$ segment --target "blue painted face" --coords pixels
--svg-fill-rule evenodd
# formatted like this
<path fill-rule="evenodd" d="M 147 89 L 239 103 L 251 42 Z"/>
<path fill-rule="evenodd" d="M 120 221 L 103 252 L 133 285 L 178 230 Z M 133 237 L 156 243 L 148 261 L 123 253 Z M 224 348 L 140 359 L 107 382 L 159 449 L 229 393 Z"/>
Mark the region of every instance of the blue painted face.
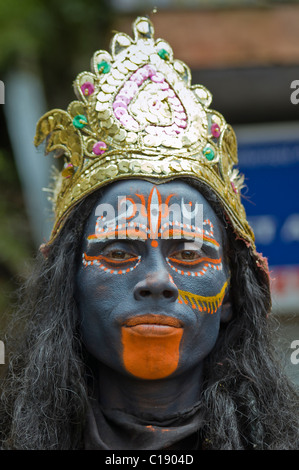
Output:
<path fill-rule="evenodd" d="M 184 182 L 176 181 L 156 185 L 142 180 L 127 180 L 115 183 L 104 190 L 87 222 L 83 236 L 82 257 L 76 278 L 77 292 L 76 296 L 79 308 L 83 340 L 89 352 L 101 363 L 120 373 L 148 380 L 154 380 L 177 376 L 199 365 L 212 349 L 217 340 L 221 320 L 227 321 L 227 309 L 222 306 L 229 287 L 229 268 L 225 252 L 225 233 L 220 222 L 211 206 L 199 192 Z"/>

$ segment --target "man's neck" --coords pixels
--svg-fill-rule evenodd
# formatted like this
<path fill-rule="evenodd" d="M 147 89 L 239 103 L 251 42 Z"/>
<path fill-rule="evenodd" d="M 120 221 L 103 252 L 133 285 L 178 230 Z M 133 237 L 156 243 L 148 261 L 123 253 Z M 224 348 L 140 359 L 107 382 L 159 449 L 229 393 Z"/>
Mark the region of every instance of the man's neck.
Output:
<path fill-rule="evenodd" d="M 136 416 L 148 414 L 158 419 L 183 411 L 195 405 L 200 399 L 202 380 L 202 368 L 201 363 L 197 368 L 177 377 L 157 380 L 143 380 L 121 374 L 103 365 L 100 366 L 99 374 L 98 393 L 98 398 L 100 403 L 103 408 L 118 408 Z"/>

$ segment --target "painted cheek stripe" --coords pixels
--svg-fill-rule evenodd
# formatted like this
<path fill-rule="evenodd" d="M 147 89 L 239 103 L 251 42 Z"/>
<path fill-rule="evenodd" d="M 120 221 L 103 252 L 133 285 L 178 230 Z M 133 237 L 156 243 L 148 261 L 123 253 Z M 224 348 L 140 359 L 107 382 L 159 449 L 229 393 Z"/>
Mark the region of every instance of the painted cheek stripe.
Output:
<path fill-rule="evenodd" d="M 212 314 L 215 313 L 222 304 L 228 284 L 228 281 L 226 281 L 223 286 L 221 290 L 217 295 L 209 297 L 202 296 L 190 293 L 190 292 L 179 290 L 179 294 L 178 301 L 181 304 L 185 303 L 186 304 L 190 303 L 192 308 L 195 309 L 197 308 L 200 312 L 207 312 Z"/>

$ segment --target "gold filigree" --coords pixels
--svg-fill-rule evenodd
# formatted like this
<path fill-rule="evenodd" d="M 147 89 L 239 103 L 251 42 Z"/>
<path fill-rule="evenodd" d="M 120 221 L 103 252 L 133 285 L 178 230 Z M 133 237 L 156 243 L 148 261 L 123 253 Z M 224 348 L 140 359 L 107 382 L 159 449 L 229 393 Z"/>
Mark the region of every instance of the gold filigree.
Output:
<path fill-rule="evenodd" d="M 159 182 L 187 176 L 201 181 L 213 189 L 218 196 L 237 233 L 254 246 L 253 232 L 248 224 L 240 196 L 243 179 L 234 167 L 238 162 L 236 135 L 221 114 L 209 108 L 212 100 L 212 94 L 202 85 L 191 85 L 191 72 L 187 65 L 174 57 L 170 45 L 162 39 L 154 40 L 154 26 L 148 18 L 138 17 L 133 25 L 133 38 L 123 33 L 114 34 L 111 45 L 111 53 L 101 50 L 95 53 L 92 60 L 92 71 L 78 74 L 74 84 L 77 100 L 70 103 L 66 111 L 55 109 L 45 114 L 38 122 L 35 140 L 35 146 L 46 140 L 46 152 L 55 151 L 56 157 L 64 155 L 64 165 L 57 181 L 58 186 L 53 192 L 55 221 L 49 244 L 56 238 L 72 208 L 86 196 L 101 187 L 114 181 L 126 178 L 154 179 Z"/>

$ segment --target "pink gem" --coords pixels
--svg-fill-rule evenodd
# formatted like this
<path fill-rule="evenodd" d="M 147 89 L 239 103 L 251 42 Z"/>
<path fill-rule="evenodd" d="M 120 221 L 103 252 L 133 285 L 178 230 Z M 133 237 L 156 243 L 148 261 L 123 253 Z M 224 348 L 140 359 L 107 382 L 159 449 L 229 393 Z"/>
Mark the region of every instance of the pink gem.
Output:
<path fill-rule="evenodd" d="M 133 73 L 129 80 L 129 82 L 131 82 L 136 83 L 138 87 L 141 86 L 144 81 L 149 78 L 156 74 L 156 69 L 152 66 L 148 64 L 147 64 Z"/>
<path fill-rule="evenodd" d="M 138 85 L 133 81 L 127 81 L 124 85 L 122 89 L 125 93 L 128 93 L 133 95 L 137 92 L 138 88 Z"/>
<path fill-rule="evenodd" d="M 81 86 L 81 90 L 84 95 L 84 96 L 88 96 L 92 94 L 94 91 L 94 85 L 90 82 L 86 82 Z"/>
<path fill-rule="evenodd" d="M 123 93 L 128 96 L 132 99 L 135 94 L 138 90 L 138 86 L 137 83 L 128 81 L 130 82 L 126 82 L 121 90 L 121 93 Z"/>
<path fill-rule="evenodd" d="M 122 125 L 128 129 L 129 127 L 130 129 L 131 130 L 136 130 L 138 129 L 138 125 L 136 121 L 130 115 L 126 114 L 126 115 L 121 116 L 120 121 Z"/>
<path fill-rule="evenodd" d="M 115 109 L 119 107 L 127 108 L 127 104 L 122 101 L 118 99 L 113 103 L 113 109 Z"/>
<path fill-rule="evenodd" d="M 131 101 L 134 95 L 135 94 L 130 91 L 132 90 L 126 89 L 122 89 L 121 92 L 122 100 L 124 96 L 125 96 L 129 102 Z M 133 83 L 132 81 L 131 83 Z"/>
<path fill-rule="evenodd" d="M 119 95 L 117 95 L 116 100 L 120 100 L 121 101 L 127 105 L 130 103 L 130 98 L 124 94 L 123 95 L 121 90 Z"/>
<path fill-rule="evenodd" d="M 219 137 L 221 132 L 220 127 L 217 123 L 213 123 L 211 127 L 211 132 L 213 136 L 217 138 Z"/>
<path fill-rule="evenodd" d="M 133 74 L 130 78 L 131 79 L 129 80 L 134 82 L 139 86 L 143 83 L 144 79 L 144 78 L 140 72 L 140 70 L 139 70 Z"/>
<path fill-rule="evenodd" d="M 119 119 L 126 114 L 127 114 L 127 110 L 123 107 L 118 107 L 114 109 L 114 113 L 117 118 L 118 119 Z"/>
<path fill-rule="evenodd" d="M 140 69 L 138 70 L 140 71 L 138 71 L 140 75 L 142 78 L 142 83 L 147 79 L 149 78 L 149 73 L 146 69 L 142 68 Z"/>
<path fill-rule="evenodd" d="M 107 147 L 106 143 L 101 141 L 99 141 L 95 143 L 93 147 L 93 153 L 96 155 L 100 155 L 104 153 L 106 151 Z"/>

